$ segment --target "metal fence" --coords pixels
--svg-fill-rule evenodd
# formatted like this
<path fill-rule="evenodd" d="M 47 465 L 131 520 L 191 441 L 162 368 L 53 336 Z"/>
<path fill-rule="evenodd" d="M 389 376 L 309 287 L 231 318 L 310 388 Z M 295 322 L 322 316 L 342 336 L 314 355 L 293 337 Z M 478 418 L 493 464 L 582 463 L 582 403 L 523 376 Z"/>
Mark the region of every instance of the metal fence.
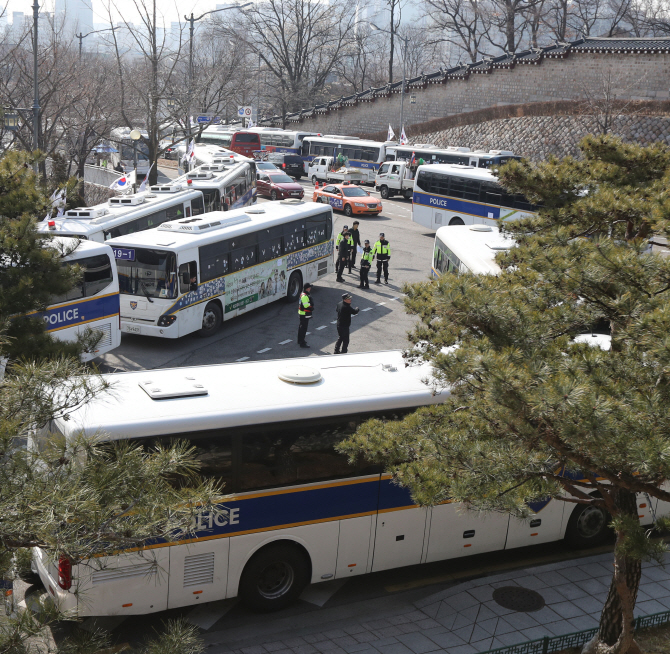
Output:
<path fill-rule="evenodd" d="M 546 636 L 542 638 L 511 646 L 490 650 L 482 654 L 548 654 L 566 649 L 580 647 L 592 639 L 599 632 L 596 628 L 559 636 L 550 637 Z M 670 611 L 667 611 L 647 616 L 641 616 L 635 619 L 634 631 L 665 624 L 670 622 Z"/>

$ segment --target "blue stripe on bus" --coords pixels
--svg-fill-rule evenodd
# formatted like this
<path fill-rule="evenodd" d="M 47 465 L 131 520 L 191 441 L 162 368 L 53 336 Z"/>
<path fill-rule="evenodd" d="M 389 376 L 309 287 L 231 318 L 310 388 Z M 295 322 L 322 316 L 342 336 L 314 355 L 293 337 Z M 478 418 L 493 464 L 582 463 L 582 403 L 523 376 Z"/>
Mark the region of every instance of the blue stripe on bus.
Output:
<path fill-rule="evenodd" d="M 55 305 L 42 312 L 36 312 L 29 315 L 43 319 L 47 325 L 46 331 L 50 332 L 91 322 L 103 318 L 119 314 L 120 309 L 119 294 L 115 293 L 98 297 L 84 298 L 79 301 Z"/>
<path fill-rule="evenodd" d="M 465 213 L 491 219 L 500 219 L 500 207 L 473 202 L 465 200 L 414 191 L 413 196 L 413 203 L 415 204 L 439 208 L 451 211 Z"/>
<path fill-rule="evenodd" d="M 199 514 L 193 525 L 193 531 L 187 534 L 175 534 L 171 540 L 155 539 L 146 544 L 148 548 L 159 547 L 184 541 L 191 542 L 287 528 L 302 525 L 319 523 L 412 508 L 417 506 L 412 499 L 409 490 L 394 484 L 387 475 L 380 477 L 372 477 L 323 483 L 305 488 L 281 488 L 238 496 L 232 496 L 216 504 L 213 512 L 205 510 Z M 540 512 L 552 500 L 548 499 L 530 505 L 534 512 Z"/>
<path fill-rule="evenodd" d="M 231 209 L 241 208 L 248 205 L 251 201 L 253 196 L 255 195 L 256 189 L 255 187 L 252 187 L 231 206 Z"/>

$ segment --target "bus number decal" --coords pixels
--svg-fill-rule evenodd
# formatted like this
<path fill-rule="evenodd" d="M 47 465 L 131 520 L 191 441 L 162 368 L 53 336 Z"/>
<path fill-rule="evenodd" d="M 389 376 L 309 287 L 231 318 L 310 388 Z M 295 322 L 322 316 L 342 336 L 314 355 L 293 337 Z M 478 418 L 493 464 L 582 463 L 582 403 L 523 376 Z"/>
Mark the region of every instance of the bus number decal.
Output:
<path fill-rule="evenodd" d="M 135 261 L 135 250 L 127 248 L 113 248 L 115 259 L 123 260 L 128 261 Z"/>

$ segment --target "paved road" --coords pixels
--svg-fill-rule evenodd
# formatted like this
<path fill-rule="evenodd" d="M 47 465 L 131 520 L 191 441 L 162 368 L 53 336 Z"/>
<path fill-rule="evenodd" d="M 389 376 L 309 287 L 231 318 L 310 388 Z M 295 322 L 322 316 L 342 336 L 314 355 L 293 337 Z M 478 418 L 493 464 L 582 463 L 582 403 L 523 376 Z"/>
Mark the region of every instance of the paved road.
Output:
<path fill-rule="evenodd" d="M 204 340 L 194 335 L 177 340 L 171 340 L 123 334 L 121 347 L 99 359 L 99 364 L 106 371 L 148 369 L 233 362 L 241 359 L 254 360 L 316 355 L 332 353 L 337 336 L 333 322 L 336 318 L 335 307 L 345 290 L 354 294 L 353 305 L 361 308 L 361 313 L 353 319 L 350 351 L 373 351 L 383 349 L 403 348 L 407 345 L 406 334 L 414 325 L 414 318 L 405 314 L 402 303 L 402 287 L 404 283 L 426 279 L 430 269 L 434 232 L 411 222 L 411 202 L 403 199 L 384 200 L 384 210 L 379 217 L 359 217 L 362 238 L 375 242 L 383 230 L 392 247 L 389 285 L 372 286 L 368 291 L 358 289 L 359 278 L 356 269 L 351 276 L 345 273 L 346 284 L 336 283 L 334 274 L 319 281 L 312 292 L 316 307 L 308 340 L 312 350 L 299 349 L 296 342 L 298 322 L 296 306 L 279 301 L 225 323 L 215 336 Z M 336 232 L 353 221 L 338 212 L 335 221 Z M 313 185 L 304 181 L 306 197 L 311 200 Z M 259 203 L 268 201 L 260 198 Z"/>

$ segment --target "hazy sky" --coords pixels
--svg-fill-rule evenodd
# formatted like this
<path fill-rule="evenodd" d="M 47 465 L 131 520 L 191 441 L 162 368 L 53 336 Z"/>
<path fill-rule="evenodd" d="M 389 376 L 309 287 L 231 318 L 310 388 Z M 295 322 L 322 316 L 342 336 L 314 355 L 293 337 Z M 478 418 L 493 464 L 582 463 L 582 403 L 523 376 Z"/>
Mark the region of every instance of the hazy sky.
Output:
<path fill-rule="evenodd" d="M 183 14 L 189 14 L 192 10 L 196 15 L 215 8 L 217 0 L 181 0 L 177 3 L 173 0 L 157 0 L 158 12 L 163 14 L 168 25 L 172 21 L 176 21 L 180 16 L 183 22 Z M 116 20 L 121 20 L 121 13 L 126 20 L 134 23 L 137 14 L 133 0 L 112 0 L 112 4 L 118 9 Z M 27 14 L 32 14 L 32 0 L 9 0 L 7 10 L 10 23 L 13 11 L 21 11 Z M 94 23 L 107 22 L 107 0 L 93 0 Z M 54 10 L 54 0 L 39 0 L 40 8 L 50 12 Z M 219 4 L 226 2 L 226 0 L 218 0 Z M 5 4 L 0 0 L 0 6 Z"/>

